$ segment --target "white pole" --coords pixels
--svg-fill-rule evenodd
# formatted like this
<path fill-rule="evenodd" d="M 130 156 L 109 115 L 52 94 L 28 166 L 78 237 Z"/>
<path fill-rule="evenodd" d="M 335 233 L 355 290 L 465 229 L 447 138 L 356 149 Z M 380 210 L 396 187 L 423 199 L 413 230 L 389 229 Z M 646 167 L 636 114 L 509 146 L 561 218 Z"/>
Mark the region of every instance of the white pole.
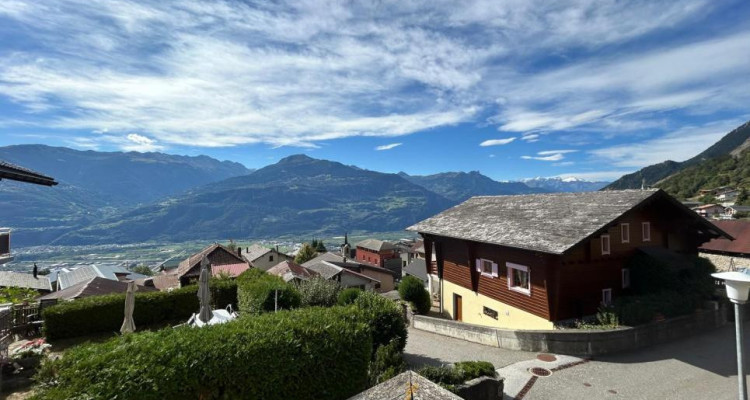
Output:
<path fill-rule="evenodd" d="M 739 391 L 738 394 L 740 400 L 747 400 L 746 378 L 744 371 L 744 355 L 743 344 L 744 338 L 742 314 L 742 304 L 736 301 L 734 304 L 735 317 L 736 333 L 737 358 L 738 386 Z"/>
<path fill-rule="evenodd" d="M 278 289 L 276 289 L 275 292 L 275 312 L 279 311 L 278 310 Z"/>

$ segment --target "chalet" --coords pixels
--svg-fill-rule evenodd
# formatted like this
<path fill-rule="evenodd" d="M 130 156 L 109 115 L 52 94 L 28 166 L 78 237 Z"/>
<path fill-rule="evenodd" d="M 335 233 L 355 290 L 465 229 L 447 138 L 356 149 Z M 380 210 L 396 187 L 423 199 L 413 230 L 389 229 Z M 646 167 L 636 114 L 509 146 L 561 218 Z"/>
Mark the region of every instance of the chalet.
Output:
<path fill-rule="evenodd" d="M 59 184 L 52 178 L 25 168 L 6 162 L 0 160 L 0 181 L 4 179 L 17 181 L 47 186 L 53 186 Z M 13 261 L 13 257 L 10 248 L 11 229 L 7 228 L 0 228 L 0 265 Z"/>
<path fill-rule="evenodd" d="M 325 279 L 330 280 L 335 280 L 344 288 L 356 287 L 365 290 L 377 290 L 380 286 L 380 281 L 362 274 L 342 267 L 327 261 L 321 261 L 316 263 L 305 266 L 305 267 L 318 273 Z"/>
<path fill-rule="evenodd" d="M 293 282 L 298 283 L 302 281 L 306 281 L 321 275 L 317 272 L 290 261 L 283 261 L 266 271 L 269 274 L 279 276 L 286 282 Z"/>
<path fill-rule="evenodd" d="M 355 257 L 358 262 L 366 263 L 388 269 L 395 273 L 397 278 L 401 278 L 402 261 L 397 247 L 391 243 L 375 239 L 367 239 L 355 244 L 356 250 Z"/>
<path fill-rule="evenodd" d="M 724 214 L 729 217 L 734 217 L 738 215 L 739 214 L 750 214 L 750 206 L 740 205 L 731 205 L 733 206 L 729 206 L 724 209 Z"/>
<path fill-rule="evenodd" d="M 716 204 L 704 204 L 706 205 L 699 206 L 692 209 L 694 211 L 699 215 L 705 218 L 710 218 L 717 217 L 724 213 L 725 211 L 724 207 L 720 205 Z"/>
<path fill-rule="evenodd" d="M 246 252 L 243 256 L 244 260 L 252 267 L 265 271 L 277 265 L 283 261 L 293 261 L 295 258 L 286 254 L 279 252 L 277 248 L 269 248 L 254 244 L 246 248 Z"/>
<path fill-rule="evenodd" d="M 654 246 L 685 254 L 697 254 L 698 245 L 714 238 L 731 236 L 696 214 L 660 189 L 474 197 L 461 204 L 408 228 L 424 237 L 426 266 L 431 266 L 431 253 L 435 249 L 441 311 L 454 319 L 480 325 L 518 329 L 552 329 L 556 322 L 593 314 L 602 302 L 608 303 L 620 295 L 629 284 L 628 260 L 639 248 Z"/>
<path fill-rule="evenodd" d="M 707 258 L 716 266 L 718 270 L 725 271 L 735 270 L 739 268 L 750 268 L 750 220 L 724 220 L 714 222 L 715 225 L 736 239 L 734 240 L 729 240 L 725 238 L 717 238 L 705 243 L 699 247 L 700 256 Z"/>
<path fill-rule="evenodd" d="M 202 258 L 207 257 L 211 267 L 225 265 L 233 265 L 247 263 L 242 257 L 240 251 L 235 252 L 220 244 L 215 243 L 192 255 L 180 262 L 175 273 L 180 282 L 180 286 L 185 286 L 197 280 L 200 274 L 200 265 Z"/>

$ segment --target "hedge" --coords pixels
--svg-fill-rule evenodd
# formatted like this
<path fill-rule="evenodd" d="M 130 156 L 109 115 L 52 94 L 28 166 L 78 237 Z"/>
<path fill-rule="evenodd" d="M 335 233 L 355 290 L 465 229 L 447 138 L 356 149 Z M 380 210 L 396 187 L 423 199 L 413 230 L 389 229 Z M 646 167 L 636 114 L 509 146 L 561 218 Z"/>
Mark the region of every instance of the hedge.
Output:
<path fill-rule="evenodd" d="M 230 323 L 200 328 L 185 327 L 120 336 L 100 344 L 89 344 L 69 349 L 61 359 L 45 362 L 36 378 L 41 384 L 35 399 L 106 398 L 141 399 L 190 398 L 213 399 L 221 398 L 278 399 L 345 399 L 366 388 L 372 343 L 370 330 L 354 307 L 335 307 L 331 308 L 309 308 L 241 318 Z"/>
<path fill-rule="evenodd" d="M 495 378 L 497 374 L 493 364 L 483 361 L 465 361 L 456 363 L 452 366 L 424 366 L 416 372 L 431 381 L 451 391 L 455 391 L 457 385 L 460 385 L 470 380 L 483 376 Z"/>
<path fill-rule="evenodd" d="M 300 282 L 297 287 L 301 297 L 301 306 L 305 307 L 310 306 L 320 306 L 329 307 L 337 304 L 338 295 L 341 290 L 341 287 L 339 283 L 333 280 L 327 280 L 321 277 L 316 277 L 309 280 Z"/>
<path fill-rule="evenodd" d="M 100 333 L 111 333 L 118 332 L 124 319 L 124 311 L 125 293 L 100 296 L 95 296 L 64 302 L 45 308 L 42 314 L 44 322 L 44 333 L 48 340 L 54 340 Z M 194 313 L 199 312 L 199 301 L 197 295 L 197 286 L 193 285 L 167 292 L 135 293 L 134 319 L 137 329 L 174 322 L 184 322 Z M 212 301 L 215 308 L 224 308 L 227 304 L 236 303 L 236 285 L 232 282 L 217 284 L 211 283 Z"/>
<path fill-rule="evenodd" d="M 402 310 L 398 303 L 372 292 L 367 291 L 362 293 L 354 300 L 353 307 L 360 309 L 360 317 L 369 324 L 373 332 L 373 356 L 378 347 L 388 345 L 394 340 L 396 348 L 401 353 L 405 347 L 408 331 Z"/>
<path fill-rule="evenodd" d="M 237 287 L 237 294 L 239 310 L 244 313 L 253 314 L 258 314 L 275 310 L 276 308 L 280 309 L 292 309 L 300 306 L 300 293 L 294 285 L 283 281 L 280 277 L 268 274 L 261 274 L 251 279 L 241 279 Z"/>
<path fill-rule="evenodd" d="M 358 288 L 346 288 L 341 291 L 338 296 L 337 303 L 342 306 L 352 304 L 356 299 L 363 291 Z"/>
<path fill-rule="evenodd" d="M 432 300 L 429 292 L 425 289 L 422 281 L 413 276 L 406 276 L 401 282 L 398 289 L 399 294 L 402 300 L 412 303 L 412 305 L 416 312 L 423 315 L 428 314 L 432 306 Z"/>

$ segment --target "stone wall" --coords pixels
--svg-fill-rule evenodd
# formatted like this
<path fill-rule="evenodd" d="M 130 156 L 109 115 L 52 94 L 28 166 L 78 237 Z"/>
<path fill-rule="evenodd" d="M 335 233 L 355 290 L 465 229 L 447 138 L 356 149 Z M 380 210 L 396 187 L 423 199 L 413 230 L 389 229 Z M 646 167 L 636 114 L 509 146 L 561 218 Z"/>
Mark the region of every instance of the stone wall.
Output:
<path fill-rule="evenodd" d="M 706 253 L 700 252 L 699 256 L 707 259 L 713 263 L 716 267 L 718 271 L 729 271 L 732 260 L 734 261 L 734 267 L 737 268 L 746 267 L 750 267 L 750 259 L 741 257 L 734 257 L 725 255 Z"/>
<path fill-rule="evenodd" d="M 713 309 L 697 311 L 693 314 L 635 327 L 626 327 L 608 330 L 516 330 L 489 328 L 445 319 L 416 315 L 412 319 L 412 326 L 417 329 L 491 346 L 514 350 L 537 352 L 545 352 L 581 356 L 593 356 L 637 349 L 674 340 L 721 327 L 727 323 L 726 309 L 713 303 Z"/>

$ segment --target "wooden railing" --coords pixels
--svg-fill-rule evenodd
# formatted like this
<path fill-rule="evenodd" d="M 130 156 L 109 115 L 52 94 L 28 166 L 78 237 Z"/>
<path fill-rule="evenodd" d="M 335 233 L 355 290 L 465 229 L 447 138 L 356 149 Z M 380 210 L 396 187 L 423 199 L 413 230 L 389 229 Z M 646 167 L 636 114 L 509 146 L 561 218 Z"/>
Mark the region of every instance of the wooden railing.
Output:
<path fill-rule="evenodd" d="M 21 333 L 25 333 L 38 328 L 40 319 L 40 307 L 39 303 L 31 303 L 33 304 L 13 305 L 6 309 L 0 311 L 0 337 L 10 334 Z"/>

